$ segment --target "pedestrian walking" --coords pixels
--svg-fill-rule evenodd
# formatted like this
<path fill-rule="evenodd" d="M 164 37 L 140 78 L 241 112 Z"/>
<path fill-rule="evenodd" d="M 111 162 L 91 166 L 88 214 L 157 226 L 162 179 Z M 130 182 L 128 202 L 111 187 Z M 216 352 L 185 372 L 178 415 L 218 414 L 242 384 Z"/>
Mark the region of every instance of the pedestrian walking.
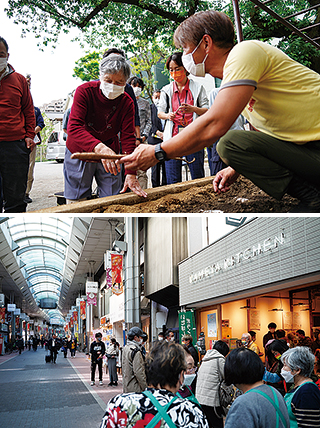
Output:
<path fill-rule="evenodd" d="M 60 344 L 58 339 L 56 335 L 54 333 L 50 339 L 49 338 L 48 344 L 48 348 L 50 352 L 51 360 L 52 363 L 56 364 L 57 355 L 60 348 Z"/>
<path fill-rule="evenodd" d="M 140 328 L 135 326 L 130 329 L 128 333 L 128 339 L 126 344 L 123 349 L 122 358 L 123 387 L 123 392 L 141 392 L 145 390 L 147 386 L 145 368 L 145 363 L 143 355 L 141 346 L 143 342 L 143 332 Z"/>
<path fill-rule="evenodd" d="M 117 386 L 118 384 L 117 365 L 116 367 L 117 361 L 117 359 L 119 355 L 119 347 L 115 338 L 111 338 L 111 343 L 108 347 L 106 351 L 107 360 L 108 364 L 109 378 L 109 382 L 108 386 Z"/>
<path fill-rule="evenodd" d="M 17 335 L 17 339 L 16 344 L 18 348 L 19 352 L 20 355 L 21 353 L 24 348 L 24 342 L 21 336 L 19 335 Z"/>
<path fill-rule="evenodd" d="M 96 341 L 95 339 L 95 341 L 91 343 L 90 349 L 91 361 L 91 386 L 95 385 L 95 374 L 96 368 L 98 365 L 99 379 L 99 385 L 102 386 L 103 384 L 103 373 L 102 369 L 103 361 L 103 357 L 105 354 L 106 348 L 105 350 L 105 345 L 102 341 L 102 334 L 99 332 L 95 334 Z"/>
<path fill-rule="evenodd" d="M 71 358 L 75 358 L 77 344 L 75 339 L 72 339 L 70 343 L 70 348 Z"/>
<path fill-rule="evenodd" d="M 148 428 L 158 426 L 165 428 L 171 427 L 184 428 L 208 428 L 208 424 L 205 416 L 200 406 L 193 402 L 181 398 L 175 395 L 183 383 L 184 373 L 187 367 L 186 364 L 184 348 L 180 344 L 163 342 L 156 342 L 146 358 L 146 372 L 148 387 L 146 390 L 139 392 L 134 392 L 117 395 L 109 401 L 100 428 L 120 428 L 129 427 L 134 428 L 143 427 Z"/>

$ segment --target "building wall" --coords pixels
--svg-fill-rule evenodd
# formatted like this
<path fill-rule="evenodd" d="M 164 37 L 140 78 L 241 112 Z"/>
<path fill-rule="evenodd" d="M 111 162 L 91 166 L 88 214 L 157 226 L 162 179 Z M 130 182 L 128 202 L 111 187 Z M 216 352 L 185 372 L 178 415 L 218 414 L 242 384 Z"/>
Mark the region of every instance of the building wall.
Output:
<path fill-rule="evenodd" d="M 283 287 L 299 286 L 299 277 L 303 280 L 304 276 L 318 278 L 320 274 L 320 219 L 315 217 L 288 218 L 282 217 L 267 218 L 263 217 L 254 219 L 207 247 L 190 257 L 179 265 L 180 305 L 194 305 L 198 302 L 207 302 L 211 299 L 213 303 L 222 302 L 241 298 L 241 293 L 250 292 L 250 296 L 272 291 L 278 287 L 281 283 Z"/>
<path fill-rule="evenodd" d="M 173 285 L 178 285 L 178 271 L 177 264 L 188 256 L 187 219 L 183 217 L 151 217 L 146 220 L 145 249 L 145 295 L 147 296 L 168 286 Z"/>

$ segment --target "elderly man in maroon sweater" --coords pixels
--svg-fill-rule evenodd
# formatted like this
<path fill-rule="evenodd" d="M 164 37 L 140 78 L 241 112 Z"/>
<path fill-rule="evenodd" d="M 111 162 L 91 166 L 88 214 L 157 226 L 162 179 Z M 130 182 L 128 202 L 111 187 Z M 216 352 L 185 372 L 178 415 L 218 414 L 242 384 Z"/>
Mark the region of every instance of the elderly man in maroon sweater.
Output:
<path fill-rule="evenodd" d="M 129 95 L 124 92 L 126 81 L 130 74 L 130 69 L 123 56 L 112 54 L 102 59 L 100 66 L 100 80 L 88 82 L 80 86 L 76 90 L 68 124 L 68 134 L 66 154 L 64 164 L 65 188 L 64 194 L 68 204 L 90 198 L 92 193 L 92 181 L 95 176 L 99 191 L 99 197 L 114 195 L 125 191 L 129 188 L 138 195 L 145 197 L 148 195 L 141 188 L 137 179 L 135 171 L 126 170 L 124 184 L 122 189 L 121 167 L 116 160 L 103 160 L 99 162 L 88 162 L 71 158 L 71 154 L 75 152 L 92 152 L 111 155 L 120 154 L 120 147 L 119 134 L 121 142 L 121 152 L 131 154 L 136 146 L 134 119 L 134 104 Z"/>
<path fill-rule="evenodd" d="M 20 74 L 16 73 L 12 66 L 8 64 L 9 55 L 7 42 L 0 36 L 0 173 L 2 178 L 2 182 L 4 203 L 4 210 L 6 213 L 25 212 L 27 204 L 24 201 L 27 183 L 27 178 L 29 166 L 29 155 L 34 147 L 35 127 L 36 123 L 32 98 L 25 77 Z"/>

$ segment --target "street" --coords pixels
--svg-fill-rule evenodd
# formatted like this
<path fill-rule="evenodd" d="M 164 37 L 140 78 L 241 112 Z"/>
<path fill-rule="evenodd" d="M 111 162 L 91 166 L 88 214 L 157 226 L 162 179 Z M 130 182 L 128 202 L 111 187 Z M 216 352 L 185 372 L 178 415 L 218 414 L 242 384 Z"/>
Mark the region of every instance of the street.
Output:
<path fill-rule="evenodd" d="M 0 356 L 0 369 L 1 387 L 0 398 L 1 402 L 0 415 L 0 427 L 23 428 L 39 427 L 44 428 L 85 428 L 90 427 L 95 428 L 99 427 L 108 401 L 115 395 L 122 393 L 122 387 L 121 376 L 117 387 L 108 387 L 109 378 L 104 369 L 104 385 L 90 387 L 90 362 L 84 353 L 76 353 L 76 357 L 64 359 L 60 351 L 57 360 L 57 364 L 45 363 L 46 350 L 39 347 L 37 351 L 24 351 L 21 355 L 15 354 Z"/>
<path fill-rule="evenodd" d="M 57 192 L 63 192 L 64 188 L 63 167 L 63 163 L 58 163 L 55 161 L 50 161 L 46 162 L 35 162 L 34 180 L 30 195 L 33 202 L 27 205 L 27 212 L 35 211 L 41 209 L 57 206 L 57 198 L 53 195 Z"/>

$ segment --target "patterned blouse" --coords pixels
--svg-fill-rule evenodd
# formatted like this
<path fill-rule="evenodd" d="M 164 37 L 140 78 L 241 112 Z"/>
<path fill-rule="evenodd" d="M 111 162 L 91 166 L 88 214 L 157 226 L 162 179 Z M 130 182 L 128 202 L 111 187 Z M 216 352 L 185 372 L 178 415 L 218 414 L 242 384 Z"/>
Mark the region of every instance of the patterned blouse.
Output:
<path fill-rule="evenodd" d="M 142 393 L 124 393 L 116 396 L 109 401 L 104 417 L 101 424 L 100 428 L 145 428 L 151 420 L 158 412 L 150 400 Z M 171 418 L 176 427 L 187 428 L 209 428 L 207 420 L 199 405 L 193 403 L 186 399 L 177 398 L 168 409 L 167 413 Z M 175 395 L 165 389 L 161 389 L 147 388 L 158 401 L 163 406 L 169 403 Z M 155 428 L 167 428 L 168 426 L 162 418 Z"/>

